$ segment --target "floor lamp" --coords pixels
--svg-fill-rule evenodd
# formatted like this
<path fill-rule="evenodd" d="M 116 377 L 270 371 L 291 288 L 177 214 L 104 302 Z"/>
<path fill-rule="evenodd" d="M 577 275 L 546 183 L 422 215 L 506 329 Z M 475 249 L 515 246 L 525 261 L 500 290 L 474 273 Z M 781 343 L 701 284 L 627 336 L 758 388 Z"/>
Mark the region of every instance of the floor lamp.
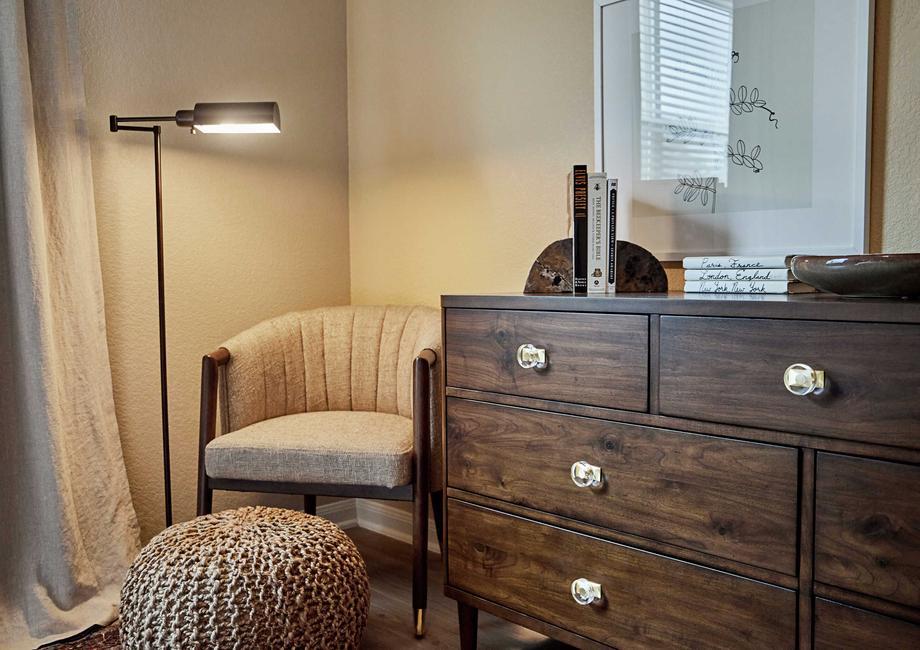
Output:
<path fill-rule="evenodd" d="M 137 123 L 171 122 L 179 126 L 189 127 L 192 133 L 280 133 L 280 112 L 277 102 L 246 102 L 242 103 L 196 103 L 193 110 L 179 110 L 172 116 L 121 117 L 110 114 L 109 121 L 111 131 L 138 131 L 153 134 L 155 191 L 158 299 L 162 439 L 164 478 L 165 520 L 167 528 L 172 525 L 171 475 L 170 467 L 167 376 L 164 282 L 162 185 L 161 178 L 161 151 L 160 142 L 161 128 L 159 124 L 151 126 L 131 126 Z"/>

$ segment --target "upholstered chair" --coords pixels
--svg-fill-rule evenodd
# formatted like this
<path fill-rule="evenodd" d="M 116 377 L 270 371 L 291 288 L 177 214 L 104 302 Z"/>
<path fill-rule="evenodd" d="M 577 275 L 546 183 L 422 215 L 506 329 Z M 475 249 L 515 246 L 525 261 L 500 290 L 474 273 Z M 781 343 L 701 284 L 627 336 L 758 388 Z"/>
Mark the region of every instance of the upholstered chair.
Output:
<path fill-rule="evenodd" d="M 315 514 L 316 495 L 404 500 L 413 502 L 413 604 L 416 636 L 423 636 L 427 591 L 428 500 L 430 495 L 440 542 L 442 502 L 440 415 L 440 315 L 437 309 L 417 306 L 343 306 L 292 313 L 265 321 L 229 340 L 216 351 L 203 358 L 198 483 L 198 514 L 211 513 L 213 489 L 305 494 L 305 511 Z"/>

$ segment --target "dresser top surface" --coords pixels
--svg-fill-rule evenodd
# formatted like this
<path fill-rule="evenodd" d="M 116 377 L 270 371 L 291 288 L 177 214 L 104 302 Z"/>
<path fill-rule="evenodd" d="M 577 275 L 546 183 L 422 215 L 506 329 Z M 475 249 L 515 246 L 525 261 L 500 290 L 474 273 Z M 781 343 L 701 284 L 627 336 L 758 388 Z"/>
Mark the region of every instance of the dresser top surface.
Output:
<path fill-rule="evenodd" d="M 853 298 L 821 293 L 789 295 L 687 294 L 680 292 L 668 293 L 600 295 L 595 296 L 570 294 L 524 294 L 518 293 L 488 294 L 442 295 L 441 302 L 443 308 L 506 309 L 608 313 L 625 313 L 728 317 L 774 318 L 813 320 L 835 320 L 869 322 L 920 323 L 920 300 L 881 298 Z"/>

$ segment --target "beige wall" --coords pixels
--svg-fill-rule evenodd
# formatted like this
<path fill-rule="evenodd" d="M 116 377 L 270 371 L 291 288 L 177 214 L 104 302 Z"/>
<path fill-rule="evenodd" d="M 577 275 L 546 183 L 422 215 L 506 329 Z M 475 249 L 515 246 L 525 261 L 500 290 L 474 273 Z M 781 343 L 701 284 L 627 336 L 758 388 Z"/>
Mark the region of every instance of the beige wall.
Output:
<path fill-rule="evenodd" d="M 167 305 L 174 501 L 177 521 L 194 516 L 198 396 L 201 355 L 215 348 L 225 338 L 266 317 L 310 306 L 349 302 L 348 266 L 345 6 L 335 0 L 251 2 L 247 0 L 169 1 L 84 0 L 74 3 L 79 14 L 90 124 L 108 331 L 118 417 L 134 502 L 145 539 L 162 527 L 162 505 L 152 163 L 149 135 L 107 132 L 108 113 L 159 115 L 191 107 L 195 101 L 279 100 L 284 133 L 274 136 L 194 136 L 176 126 L 164 125 L 163 144 Z M 218 495 L 215 507 L 241 501 Z"/>
<path fill-rule="evenodd" d="M 564 169 L 575 161 L 593 161 L 592 0 L 501 1 L 411 0 L 353 0 L 348 3 L 349 132 L 349 188 L 352 258 L 352 299 L 355 304 L 385 302 L 438 304 L 441 292 L 520 291 L 532 261 L 548 242 L 567 235 Z"/>
<path fill-rule="evenodd" d="M 532 261 L 546 243 L 566 235 L 563 174 L 574 161 L 593 161 L 592 1 L 588 0 L 478 1 L 350 0 L 348 7 L 349 137 L 352 300 L 358 304 L 386 301 L 437 303 L 440 293 L 520 291 Z M 916 119 L 920 91 L 920 3 L 915 0 L 877 0 L 871 240 L 871 251 L 920 251 L 920 127 Z M 672 289 L 683 283 L 679 270 L 669 266 Z"/>
<path fill-rule="evenodd" d="M 917 119 L 920 102 L 920 3 L 915 0 L 876 0 L 875 62 L 872 145 L 873 167 L 871 198 L 870 244 L 872 252 L 897 252 L 920 251 L 920 123 Z"/>
<path fill-rule="evenodd" d="M 191 106 L 195 100 L 276 99 L 282 104 L 283 136 L 194 137 L 175 127 L 165 129 L 164 152 L 174 478 L 177 520 L 193 515 L 199 357 L 226 337 L 263 318 L 296 308 L 349 301 L 349 217 L 351 226 L 351 298 L 354 303 L 437 303 L 441 292 L 519 291 L 531 262 L 547 242 L 567 235 L 563 171 L 575 160 L 593 161 L 592 0 L 348 0 L 347 91 L 346 86 L 346 7 L 335 0 L 291 2 L 159 2 L 88 0 L 75 4 L 81 20 L 110 345 L 119 419 L 133 494 L 146 538 L 161 526 L 161 505 L 153 229 L 149 140 L 140 134 L 107 133 L 108 113 L 160 113 Z M 920 5 L 915 0 L 877 0 L 871 242 L 873 250 L 920 250 L 920 130 L 914 118 L 920 95 Z M 222 494 L 216 506 L 235 503 Z"/>

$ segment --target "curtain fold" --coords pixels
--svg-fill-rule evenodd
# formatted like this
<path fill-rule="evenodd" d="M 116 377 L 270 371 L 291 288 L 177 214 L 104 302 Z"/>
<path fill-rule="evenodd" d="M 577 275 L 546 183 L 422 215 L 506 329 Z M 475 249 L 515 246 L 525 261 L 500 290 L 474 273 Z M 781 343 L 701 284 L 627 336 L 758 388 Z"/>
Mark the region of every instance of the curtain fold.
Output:
<path fill-rule="evenodd" d="M 0 647 L 28 648 L 73 634 L 89 626 L 114 620 L 122 578 L 139 548 L 139 529 L 130 496 L 115 414 L 107 344 L 82 73 L 73 8 L 66 0 L 0 0 Z"/>

